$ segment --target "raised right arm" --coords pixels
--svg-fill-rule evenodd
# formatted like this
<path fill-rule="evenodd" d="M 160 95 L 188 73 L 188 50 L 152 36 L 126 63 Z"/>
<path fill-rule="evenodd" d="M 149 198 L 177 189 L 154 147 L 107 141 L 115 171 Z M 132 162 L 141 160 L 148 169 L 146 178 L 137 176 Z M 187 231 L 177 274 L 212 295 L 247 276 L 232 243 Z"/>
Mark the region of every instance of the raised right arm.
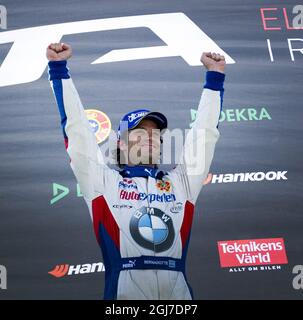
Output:
<path fill-rule="evenodd" d="M 88 120 L 77 91 L 71 78 L 67 66 L 67 59 L 71 57 L 71 46 L 64 44 L 50 44 L 47 49 L 47 56 L 49 60 L 49 80 L 58 105 L 66 148 L 70 158 L 70 164 L 73 171 L 80 186 L 81 191 L 85 199 L 89 201 L 104 193 L 108 171 L 113 171 L 104 163 L 104 159 Z"/>

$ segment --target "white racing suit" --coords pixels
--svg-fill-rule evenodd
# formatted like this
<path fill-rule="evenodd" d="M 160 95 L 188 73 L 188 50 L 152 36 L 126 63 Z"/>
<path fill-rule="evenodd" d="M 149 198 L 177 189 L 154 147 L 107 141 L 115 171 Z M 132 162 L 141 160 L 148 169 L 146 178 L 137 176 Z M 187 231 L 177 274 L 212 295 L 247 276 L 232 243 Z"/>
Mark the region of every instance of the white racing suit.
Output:
<path fill-rule="evenodd" d="M 107 166 L 85 113 L 79 97 L 64 61 L 49 62 L 49 78 L 59 109 L 66 148 L 70 159 L 70 163 L 88 207 L 93 223 L 94 231 L 102 252 L 105 269 L 105 282 L 104 299 L 184 300 L 194 299 L 185 274 L 185 263 L 189 241 L 195 203 L 211 165 L 216 143 L 219 137 L 218 124 L 222 106 L 224 74 L 212 71 L 206 72 L 206 81 L 197 113 L 196 119 L 185 141 L 182 156 L 183 162 L 167 173 L 160 179 L 151 176 L 143 177 L 123 177 L 120 171 Z M 192 158 L 194 144 L 203 150 L 199 163 L 203 163 L 203 169 L 193 173 L 196 159 Z M 190 133 L 199 133 L 190 138 Z"/>

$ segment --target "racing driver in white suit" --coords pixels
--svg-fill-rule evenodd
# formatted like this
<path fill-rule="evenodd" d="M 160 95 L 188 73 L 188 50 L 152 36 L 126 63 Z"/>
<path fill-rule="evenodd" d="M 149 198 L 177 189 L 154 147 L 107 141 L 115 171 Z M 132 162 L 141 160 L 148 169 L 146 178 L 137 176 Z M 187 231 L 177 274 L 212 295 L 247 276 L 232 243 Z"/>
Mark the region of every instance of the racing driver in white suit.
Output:
<path fill-rule="evenodd" d="M 64 43 L 51 43 L 47 48 L 46 53 L 49 63 L 49 79 L 58 105 L 66 148 L 70 159 L 70 163 L 90 212 L 96 237 L 101 248 L 105 269 L 105 280 L 104 299 L 185 300 L 193 300 L 193 294 L 186 278 L 185 265 L 195 204 L 209 170 L 213 157 L 216 143 L 219 137 L 218 125 L 222 105 L 225 62 L 224 55 L 208 52 L 204 52 L 201 57 L 201 62 L 207 68 L 206 79 L 198 109 L 196 119 L 187 135 L 179 163 L 172 169 L 167 172 L 160 171 L 157 164 L 162 138 L 161 134 L 153 134 L 167 128 L 167 118 L 161 113 L 143 109 L 131 111 L 122 118 L 118 131 L 119 170 L 108 166 L 97 142 L 67 67 L 67 61 L 72 55 L 72 47 Z M 194 155 L 195 148 L 201 151 L 198 160 Z M 136 161 L 136 156 L 140 156 L 140 160 Z"/>

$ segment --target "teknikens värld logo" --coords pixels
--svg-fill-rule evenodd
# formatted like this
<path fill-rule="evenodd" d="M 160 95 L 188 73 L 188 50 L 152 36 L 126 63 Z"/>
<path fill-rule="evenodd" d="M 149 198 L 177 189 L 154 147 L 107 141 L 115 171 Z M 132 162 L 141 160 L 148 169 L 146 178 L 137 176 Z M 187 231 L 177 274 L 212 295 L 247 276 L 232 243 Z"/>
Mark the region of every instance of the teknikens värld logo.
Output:
<path fill-rule="evenodd" d="M 166 250 L 170 248 L 174 240 L 175 233 L 171 217 L 158 208 L 154 208 L 142 207 L 135 212 L 130 221 L 130 232 L 134 240 L 142 247 L 157 252 L 161 252 Z"/>

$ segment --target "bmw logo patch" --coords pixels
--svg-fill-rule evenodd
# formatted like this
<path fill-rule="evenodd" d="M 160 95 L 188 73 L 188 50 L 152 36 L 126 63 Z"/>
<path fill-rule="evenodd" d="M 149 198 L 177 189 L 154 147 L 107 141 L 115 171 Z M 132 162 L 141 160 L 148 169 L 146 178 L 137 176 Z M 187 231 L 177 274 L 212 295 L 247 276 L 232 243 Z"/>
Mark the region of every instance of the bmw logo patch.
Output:
<path fill-rule="evenodd" d="M 157 252 L 161 252 L 166 250 L 170 248 L 174 241 L 175 233 L 171 217 L 158 208 L 154 208 L 142 207 L 135 212 L 132 217 L 130 221 L 130 232 L 133 238 L 140 246 L 150 250 Z"/>

